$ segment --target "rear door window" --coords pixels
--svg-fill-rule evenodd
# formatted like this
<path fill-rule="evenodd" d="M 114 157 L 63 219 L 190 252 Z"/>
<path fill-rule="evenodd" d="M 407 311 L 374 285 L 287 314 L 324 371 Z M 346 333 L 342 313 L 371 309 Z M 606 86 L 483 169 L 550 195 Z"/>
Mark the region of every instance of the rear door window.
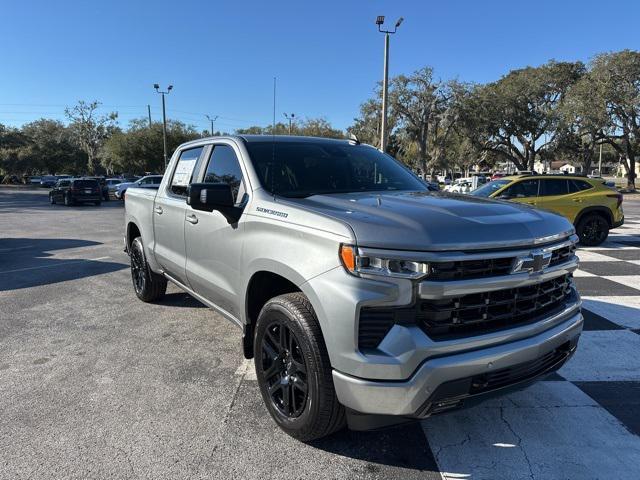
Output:
<path fill-rule="evenodd" d="M 565 195 L 569 193 L 568 187 L 568 183 L 567 179 L 543 179 L 541 182 L 541 196 L 554 196 Z"/>
<path fill-rule="evenodd" d="M 202 152 L 204 147 L 199 147 L 182 151 L 175 168 L 173 174 L 170 184 L 170 190 L 172 194 L 179 196 L 186 197 L 187 193 L 187 188 L 191 182 L 194 168 Z"/>
<path fill-rule="evenodd" d="M 593 186 L 587 182 L 582 180 L 570 179 L 569 181 L 568 179 L 569 189 L 569 193 L 576 193 L 580 191 L 584 191 L 589 189 Z"/>

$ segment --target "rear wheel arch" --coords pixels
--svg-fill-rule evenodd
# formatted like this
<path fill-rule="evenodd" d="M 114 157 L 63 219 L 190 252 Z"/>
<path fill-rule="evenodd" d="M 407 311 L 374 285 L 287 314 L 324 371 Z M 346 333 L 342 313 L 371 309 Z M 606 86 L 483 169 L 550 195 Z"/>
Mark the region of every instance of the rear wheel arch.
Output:
<path fill-rule="evenodd" d="M 582 219 L 589 214 L 597 214 L 603 217 L 608 223 L 610 228 L 614 227 L 613 226 L 613 215 L 611 211 L 607 207 L 601 206 L 594 206 L 590 207 L 587 207 L 580 211 L 576 217 L 574 224 L 576 227 Z"/>
<path fill-rule="evenodd" d="M 132 243 L 135 238 L 140 237 L 142 236 L 140 230 L 135 222 L 129 222 L 127 226 L 126 235 L 127 244 L 127 248 L 130 249 Z"/>

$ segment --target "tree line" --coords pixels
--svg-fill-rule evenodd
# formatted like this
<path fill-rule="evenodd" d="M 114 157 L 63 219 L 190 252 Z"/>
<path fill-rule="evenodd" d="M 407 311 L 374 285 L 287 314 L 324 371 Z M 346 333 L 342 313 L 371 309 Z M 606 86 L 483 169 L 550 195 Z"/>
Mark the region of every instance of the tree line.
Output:
<path fill-rule="evenodd" d="M 533 170 L 535 162 L 562 160 L 581 166 L 584 172 L 591 171 L 597 153 L 603 150 L 605 161 L 621 162 L 626 172 L 628 187 L 635 190 L 635 166 L 640 150 L 640 51 L 625 50 L 597 55 L 588 63 L 550 61 L 544 65 L 514 70 L 494 82 L 478 84 L 436 78 L 432 67 L 425 67 L 407 75 L 403 74 L 391 79 L 389 93 L 389 133 L 388 152 L 425 174 L 454 169 L 466 170 L 476 164 L 491 169 L 500 161 L 510 161 L 518 170 Z M 100 114 L 99 102 L 81 102 L 65 110 L 67 123 L 43 118 L 14 129 L 0 124 L 0 174 L 63 173 L 77 174 L 98 173 L 161 172 L 163 167 L 162 124 L 144 119 L 132 120 L 125 129 L 117 125 L 117 112 Z M 296 119 L 289 124 L 281 122 L 267 126 L 253 126 L 236 130 L 238 134 L 291 134 L 340 138 L 353 133 L 363 142 L 380 146 L 381 93 L 379 84 L 372 96 L 361 104 L 359 114 L 345 132 L 335 128 L 324 118 Z M 169 120 L 167 126 L 168 147 L 170 152 L 183 142 L 212 134 L 175 120 Z"/>
<path fill-rule="evenodd" d="M 409 75 L 399 75 L 390 81 L 389 101 L 390 131 L 388 151 L 424 173 L 455 167 L 465 170 L 471 165 L 479 163 L 491 169 L 499 160 L 512 162 L 518 170 L 533 170 L 536 161 L 564 160 L 582 167 L 584 173 L 591 170 L 597 150 L 602 146 L 606 159 L 619 161 L 626 171 L 628 188 L 635 189 L 636 163 L 640 154 L 640 52 L 625 50 L 597 55 L 588 63 L 551 61 L 541 66 L 513 70 L 495 82 L 484 84 L 463 83 L 457 80 L 444 81 L 435 78 L 432 68 L 425 67 Z M 373 96 L 361 105 L 359 116 L 347 130 L 367 142 L 379 146 L 381 108 L 379 86 Z"/>

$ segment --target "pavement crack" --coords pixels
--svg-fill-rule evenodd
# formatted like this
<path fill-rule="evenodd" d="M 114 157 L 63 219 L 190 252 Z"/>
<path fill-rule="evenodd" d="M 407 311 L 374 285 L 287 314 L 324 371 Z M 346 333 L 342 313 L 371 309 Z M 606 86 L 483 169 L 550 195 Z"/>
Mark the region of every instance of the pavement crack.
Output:
<path fill-rule="evenodd" d="M 522 445 L 522 438 L 517 434 L 515 430 L 508 421 L 505 416 L 504 411 L 504 407 L 500 407 L 500 417 L 503 422 L 509 430 L 517 440 L 517 446 L 521 451 L 526 462 L 528 466 L 529 472 L 529 476 L 532 480 L 536 480 L 534 476 L 531 462 L 528 456 L 526 451 Z"/>
<path fill-rule="evenodd" d="M 439 460 L 439 457 L 441 453 L 444 449 L 460 447 L 467 443 L 471 442 L 471 439 L 470 434 L 467 433 L 465 439 L 464 439 L 460 442 L 453 443 L 440 446 L 434 454 L 436 458 L 436 460 Z"/>

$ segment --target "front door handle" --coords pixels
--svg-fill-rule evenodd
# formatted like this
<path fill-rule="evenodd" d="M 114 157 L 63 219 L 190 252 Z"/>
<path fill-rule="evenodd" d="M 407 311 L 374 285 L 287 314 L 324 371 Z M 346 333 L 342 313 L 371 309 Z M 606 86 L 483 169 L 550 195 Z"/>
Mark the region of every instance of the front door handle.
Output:
<path fill-rule="evenodd" d="M 577 203 L 581 203 L 584 201 L 581 199 L 577 198 L 572 200 Z"/>
<path fill-rule="evenodd" d="M 186 216 L 186 221 L 193 224 L 197 224 L 198 223 L 198 219 L 196 215 L 192 214 Z"/>
<path fill-rule="evenodd" d="M 161 215 L 163 212 L 163 210 L 161 206 L 156 206 L 154 209 L 155 213 L 159 215 Z"/>

